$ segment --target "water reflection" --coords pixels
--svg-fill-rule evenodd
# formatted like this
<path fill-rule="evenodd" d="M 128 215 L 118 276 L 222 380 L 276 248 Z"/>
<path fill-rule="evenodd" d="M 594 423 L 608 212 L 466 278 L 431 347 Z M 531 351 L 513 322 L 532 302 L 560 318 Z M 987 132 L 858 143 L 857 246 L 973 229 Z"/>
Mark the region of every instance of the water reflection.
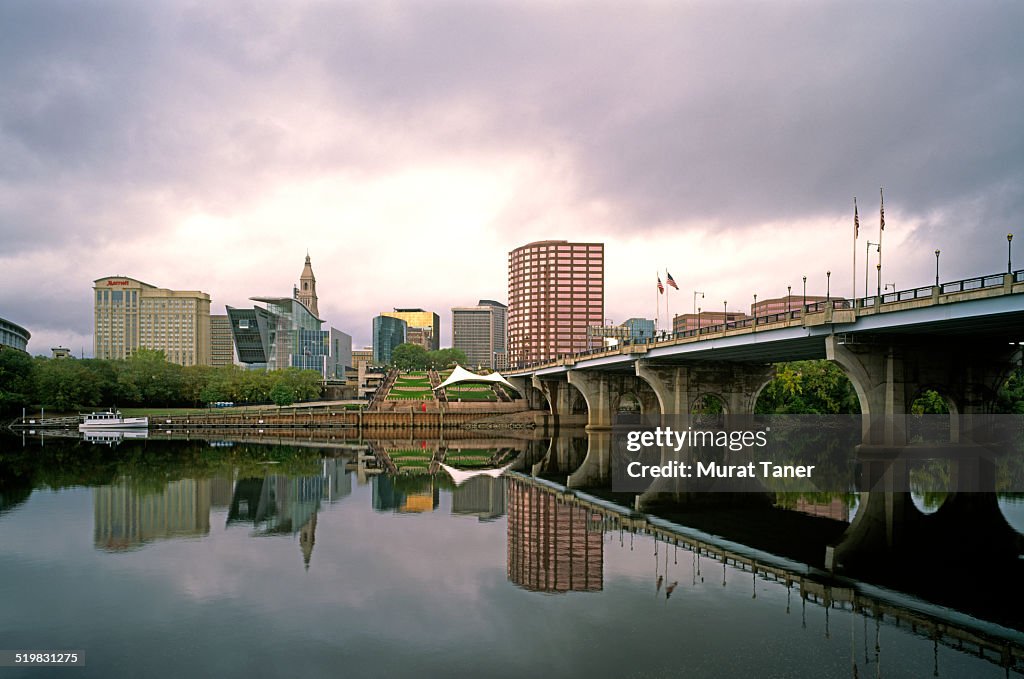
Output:
<path fill-rule="evenodd" d="M 159 488 L 148 488 L 128 480 L 112 485 L 93 488 L 94 524 L 94 543 L 98 549 L 114 552 L 134 549 L 154 540 L 208 536 L 210 527 L 211 492 L 209 479 L 185 479 L 171 482 Z"/>
<path fill-rule="evenodd" d="M 308 441 L 306 447 L 236 441 L 234 446 L 209 446 L 205 441 L 124 442 L 116 450 L 69 441 L 43 451 L 0 447 L 0 496 L 12 511 L 0 516 L 0 540 L 9 548 L 0 559 L 0 582 L 22 580 L 40 565 L 49 573 L 59 558 L 43 559 L 24 535 L 46 523 L 74 523 L 74 508 L 61 509 L 58 500 L 82 494 L 93 505 L 93 540 L 85 548 L 99 563 L 89 576 L 103 596 L 118 597 L 121 576 L 141 577 L 187 559 L 196 579 L 210 582 L 205 599 L 184 607 L 183 619 L 211 618 L 207 633 L 222 640 L 211 653 L 244 648 L 252 641 L 229 631 L 241 620 L 282 627 L 290 648 L 274 648 L 296 662 L 306 662 L 336 629 L 351 629 L 359 642 L 344 649 L 353 664 L 359 658 L 391 675 L 458 674 L 472 663 L 468 655 L 503 654 L 499 676 L 520 676 L 543 662 L 565 676 L 623 676 L 641 669 L 668 675 L 731 676 L 741 672 L 776 676 L 999 676 L 1024 670 L 1024 615 L 1015 609 L 1022 595 L 1019 559 L 1015 566 L 996 563 L 989 553 L 969 550 L 949 568 L 944 553 L 961 549 L 960 540 L 929 531 L 932 548 L 918 555 L 892 553 L 886 567 L 909 576 L 887 582 L 889 590 L 858 573 L 833 576 L 822 570 L 824 551 L 848 530 L 851 518 L 889 506 L 908 513 L 910 496 L 879 495 L 885 502 L 869 507 L 860 494 L 777 495 L 769 507 L 760 496 L 719 494 L 713 500 L 668 494 L 656 512 L 631 509 L 634 497 L 615 494 L 607 487 L 568 488 L 566 483 L 591 453 L 594 437 L 525 440 L 489 446 L 486 441 L 391 445 L 432 461 L 476 464 L 508 462 L 514 467 L 503 479 L 475 476 L 457 487 L 445 472 L 430 473 L 430 466 L 382 473 L 386 463 L 371 451 L 390 448 L 380 443 Z M 51 622 L 25 623 L 29 604 L 0 591 L 18 616 L 0 612 L 0 636 L 42 643 Z M 1013 503 L 978 493 L 972 506 L 960 506 L 962 526 L 981 542 L 997 515 Z M 395 651 L 389 641 L 399 636 L 415 652 L 399 667 L 379 659 Z M 135 625 L 134 608 L 146 608 L 148 594 L 139 594 L 121 614 L 126 628 Z M 97 565 L 78 552 L 67 558 L 72 570 Z M 507 657 L 493 638 L 509 639 L 518 652 Z M 318 666 L 313 675 L 331 675 L 330 662 Z M 627 655 L 612 648 L 646 649 Z M 395 621 L 411 621 L 399 634 Z"/>

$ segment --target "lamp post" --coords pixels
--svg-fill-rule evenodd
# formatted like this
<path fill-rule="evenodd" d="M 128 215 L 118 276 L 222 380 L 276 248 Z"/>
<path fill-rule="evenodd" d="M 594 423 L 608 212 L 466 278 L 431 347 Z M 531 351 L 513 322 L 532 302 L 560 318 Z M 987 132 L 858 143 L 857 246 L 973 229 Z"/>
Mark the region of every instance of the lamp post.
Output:
<path fill-rule="evenodd" d="M 791 285 L 787 285 L 787 321 L 790 317 L 791 295 Z"/>
<path fill-rule="evenodd" d="M 936 249 L 934 252 L 936 260 L 936 264 L 935 287 L 939 287 L 940 283 L 939 272 L 939 264 L 940 250 Z"/>
<path fill-rule="evenodd" d="M 701 330 L 701 309 L 699 306 L 696 311 L 697 321 L 697 335 L 699 339 L 699 337 Z"/>
<path fill-rule="evenodd" d="M 880 275 L 881 265 L 879 262 L 876 266 L 876 270 L 877 298 L 881 304 L 881 286 Z"/>
<path fill-rule="evenodd" d="M 878 244 L 870 241 L 868 241 L 866 246 L 865 263 L 865 291 L 864 293 L 865 299 L 868 295 L 868 278 L 869 252 L 872 245 L 876 246 L 876 252 Z"/>
<path fill-rule="evenodd" d="M 1008 250 L 1008 267 L 1007 274 L 1012 273 L 1012 240 L 1013 236 L 1012 232 L 1007 234 Z"/>
<path fill-rule="evenodd" d="M 827 304 L 830 303 L 830 278 L 831 272 L 827 270 L 826 274 L 827 278 Z"/>
<path fill-rule="evenodd" d="M 753 294 L 753 304 L 752 308 L 753 322 L 753 329 L 756 333 L 757 321 L 757 311 L 756 307 L 757 303 L 757 294 Z"/>
<path fill-rule="evenodd" d="M 704 297 L 704 292 L 695 290 L 694 292 L 693 290 L 693 309 L 697 309 L 696 304 L 697 295 L 699 294 L 702 300 Z"/>
<path fill-rule="evenodd" d="M 807 277 L 805 274 L 803 277 L 803 298 L 801 310 L 801 317 L 806 310 L 806 285 Z"/>
<path fill-rule="evenodd" d="M 727 301 L 723 301 L 723 311 L 724 309 L 723 318 L 723 336 L 728 329 L 727 320 Z"/>

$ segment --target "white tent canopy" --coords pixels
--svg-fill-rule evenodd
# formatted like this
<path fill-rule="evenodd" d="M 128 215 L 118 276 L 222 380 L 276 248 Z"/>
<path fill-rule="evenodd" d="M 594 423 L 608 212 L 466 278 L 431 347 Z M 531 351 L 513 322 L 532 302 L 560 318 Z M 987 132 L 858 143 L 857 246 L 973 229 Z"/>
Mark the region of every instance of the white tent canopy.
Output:
<path fill-rule="evenodd" d="M 488 375 L 479 375 L 466 370 L 457 364 L 451 375 L 434 390 L 461 383 L 500 383 L 514 390 L 515 388 L 502 376 L 497 372 L 493 372 Z"/>

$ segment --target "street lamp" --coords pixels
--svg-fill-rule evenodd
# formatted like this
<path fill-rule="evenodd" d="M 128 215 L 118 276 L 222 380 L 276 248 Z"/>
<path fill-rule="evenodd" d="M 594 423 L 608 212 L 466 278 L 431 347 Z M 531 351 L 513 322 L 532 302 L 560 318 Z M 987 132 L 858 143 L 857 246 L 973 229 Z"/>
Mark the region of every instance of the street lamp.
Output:
<path fill-rule="evenodd" d="M 757 311 L 756 307 L 757 303 L 757 294 L 753 294 L 753 305 L 752 309 L 753 315 L 753 330 L 756 331 L 757 323 Z"/>
<path fill-rule="evenodd" d="M 723 307 L 724 311 L 723 316 L 723 333 L 724 335 L 728 328 L 727 321 L 727 301 L 723 301 Z"/>
<path fill-rule="evenodd" d="M 934 252 L 936 260 L 936 267 L 935 286 L 939 287 L 940 284 L 939 279 L 939 264 L 940 250 L 936 249 Z"/>
<path fill-rule="evenodd" d="M 699 339 L 701 331 L 701 309 L 702 308 L 698 307 L 696 312 L 697 318 L 697 335 Z"/>
<path fill-rule="evenodd" d="M 1007 274 L 1012 273 L 1012 240 L 1013 236 L 1012 232 L 1007 234 L 1008 250 L 1008 267 Z"/>
<path fill-rule="evenodd" d="M 878 249 L 878 243 L 868 241 L 866 246 L 865 263 L 865 294 L 864 292 L 865 299 L 868 295 L 868 278 L 869 252 L 872 245 L 876 246 L 876 252 Z"/>
<path fill-rule="evenodd" d="M 704 297 L 704 292 L 695 290 L 694 292 L 693 290 L 693 308 L 696 309 L 696 303 L 697 295 L 699 294 L 702 300 Z"/>
<path fill-rule="evenodd" d="M 831 302 L 830 301 L 830 278 L 831 272 L 829 271 L 828 270 L 826 274 L 827 278 L 827 303 Z"/>
<path fill-rule="evenodd" d="M 789 320 L 790 316 L 791 289 L 791 285 L 787 285 L 787 320 Z"/>
<path fill-rule="evenodd" d="M 807 277 L 805 274 L 803 277 L 803 299 L 801 311 L 801 316 L 806 310 L 806 285 Z"/>

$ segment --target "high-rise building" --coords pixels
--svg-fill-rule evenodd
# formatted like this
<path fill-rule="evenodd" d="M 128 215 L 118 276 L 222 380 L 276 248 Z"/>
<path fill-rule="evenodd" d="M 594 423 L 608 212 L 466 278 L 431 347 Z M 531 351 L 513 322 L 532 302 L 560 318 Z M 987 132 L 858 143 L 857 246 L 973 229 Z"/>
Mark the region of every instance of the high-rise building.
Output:
<path fill-rule="evenodd" d="M 406 342 L 407 325 L 406 321 L 395 317 L 381 314 L 373 319 L 373 361 L 375 365 L 384 366 L 391 363 L 393 349 Z"/>
<path fill-rule="evenodd" d="M 94 283 L 94 356 L 101 359 L 126 359 L 140 348 L 164 351 L 167 361 L 183 365 L 208 365 L 210 346 L 210 296 L 201 291 L 178 291 L 160 288 L 126 277 L 117 276 L 97 279 Z"/>
<path fill-rule="evenodd" d="M 300 276 L 298 298 L 314 316 L 319 317 L 318 304 L 318 299 L 316 291 L 316 280 L 312 271 L 310 257 L 307 252 L 303 270 Z"/>
<path fill-rule="evenodd" d="M 453 348 L 460 350 L 466 354 L 468 366 L 487 367 L 493 370 L 504 370 L 507 366 L 507 306 L 492 300 L 480 300 L 477 306 L 452 308 L 452 333 Z"/>
<path fill-rule="evenodd" d="M 391 317 L 404 321 L 407 325 L 405 341 L 423 346 L 427 351 L 437 351 L 440 347 L 440 323 L 438 314 L 418 308 L 396 308 L 391 312 L 381 312 L 381 316 Z"/>
<path fill-rule="evenodd" d="M 211 366 L 219 367 L 232 365 L 234 361 L 234 349 L 230 318 L 225 314 L 211 314 L 210 319 L 210 337 L 211 345 L 209 357 Z"/>
<path fill-rule="evenodd" d="M 588 326 L 602 324 L 604 315 L 604 246 L 600 243 L 571 243 L 563 240 L 534 242 L 515 249 L 508 256 L 509 303 L 508 310 L 508 344 L 510 365 L 515 366 L 588 350 Z"/>

